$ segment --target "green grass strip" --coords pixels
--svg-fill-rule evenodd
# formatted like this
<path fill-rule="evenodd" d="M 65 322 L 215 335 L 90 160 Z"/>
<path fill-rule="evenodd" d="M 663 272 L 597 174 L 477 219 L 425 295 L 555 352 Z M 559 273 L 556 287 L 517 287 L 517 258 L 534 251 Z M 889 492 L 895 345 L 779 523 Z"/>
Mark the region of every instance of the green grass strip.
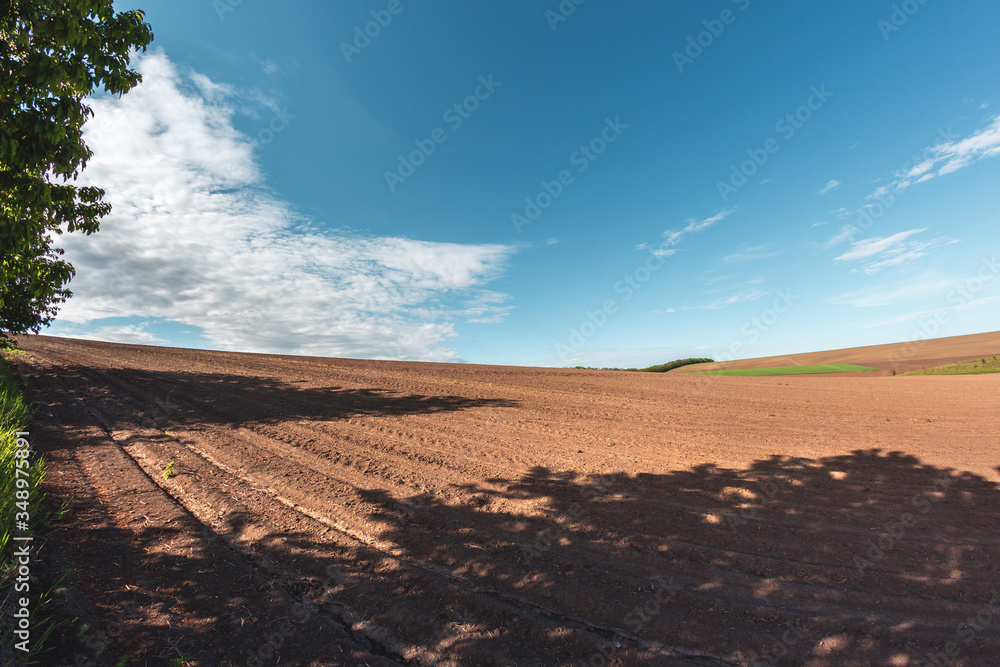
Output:
<path fill-rule="evenodd" d="M 876 371 L 876 368 L 850 364 L 829 364 L 825 365 L 791 366 L 748 369 L 733 369 L 697 372 L 692 374 L 730 376 L 774 376 L 808 374 L 858 372 Z"/>
<path fill-rule="evenodd" d="M 13 592 L 17 565 L 14 552 L 19 543 L 11 538 L 24 531 L 16 531 L 17 515 L 26 511 L 29 517 L 27 534 L 35 535 L 45 526 L 46 518 L 41 505 L 43 497 L 41 486 L 44 476 L 45 465 L 42 457 L 34 453 L 26 460 L 30 462 L 26 468 L 22 463 L 18 474 L 18 431 L 27 431 L 30 413 L 7 360 L 0 356 L 0 601 L 6 601 L 10 604 L 26 594 Z M 51 627 L 40 613 L 42 605 L 38 590 L 39 584 L 32 573 L 28 597 L 35 603 L 31 608 L 31 647 L 34 651 L 42 644 Z M 14 643 L 13 626 L 9 622 L 11 609 L 2 609 L 4 623 L 0 624 L 0 639 L 6 649 Z M 36 552 L 34 545 L 31 551 L 33 557 Z"/>

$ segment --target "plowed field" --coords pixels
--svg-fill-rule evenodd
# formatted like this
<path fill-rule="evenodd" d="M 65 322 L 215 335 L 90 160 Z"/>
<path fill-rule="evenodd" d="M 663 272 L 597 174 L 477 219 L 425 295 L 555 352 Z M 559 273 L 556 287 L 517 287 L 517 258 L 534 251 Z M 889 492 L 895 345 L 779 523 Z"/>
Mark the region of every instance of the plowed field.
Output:
<path fill-rule="evenodd" d="M 50 570 L 76 568 L 67 583 L 69 610 L 50 663 L 112 664 L 125 653 L 133 664 L 163 664 L 182 656 L 189 664 L 376 665 L 838 665 L 1000 665 L 1000 375 L 923 377 L 853 376 L 724 377 L 284 357 L 132 346 L 35 336 L 21 339 L 28 356 L 15 358 L 36 407 L 32 445 L 50 457 L 49 493 L 74 499 L 42 553 Z"/>

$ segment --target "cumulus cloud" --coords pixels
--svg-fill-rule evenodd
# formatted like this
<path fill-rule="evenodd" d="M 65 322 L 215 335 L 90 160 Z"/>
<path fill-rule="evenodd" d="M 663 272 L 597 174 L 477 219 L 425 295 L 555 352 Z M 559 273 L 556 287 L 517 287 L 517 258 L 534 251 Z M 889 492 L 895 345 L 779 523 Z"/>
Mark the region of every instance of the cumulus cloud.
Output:
<path fill-rule="evenodd" d="M 135 61 L 145 80 L 126 96 L 94 98 L 95 120 L 85 126 L 85 139 L 95 153 L 81 180 L 104 187 L 114 209 L 95 236 L 63 235 L 59 240 L 78 273 L 71 286 L 75 296 L 62 308 L 61 319 L 78 325 L 108 317 L 160 318 L 199 327 L 213 344 L 223 349 L 340 356 L 457 360 L 459 355 L 446 346 L 458 321 L 497 322 L 509 309 L 507 296 L 486 290 L 484 285 L 501 274 L 514 248 L 508 245 L 439 243 L 394 237 L 371 237 L 332 231 L 295 213 L 291 206 L 267 190 L 255 157 L 253 140 L 234 129 L 232 119 L 247 99 L 233 99 L 234 89 L 199 75 L 182 73 L 163 53 L 152 53 Z M 105 336 L 142 336 L 139 331 L 102 331 Z"/>

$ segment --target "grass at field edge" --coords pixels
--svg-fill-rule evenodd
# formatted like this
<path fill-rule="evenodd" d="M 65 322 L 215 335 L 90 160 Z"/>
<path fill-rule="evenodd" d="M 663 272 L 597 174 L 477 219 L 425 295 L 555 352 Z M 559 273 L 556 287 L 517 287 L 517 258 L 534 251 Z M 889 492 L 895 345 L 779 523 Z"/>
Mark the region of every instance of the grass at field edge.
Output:
<path fill-rule="evenodd" d="M 903 375 L 955 375 L 996 373 L 1000 372 L 1000 355 L 968 361 L 958 362 L 950 364 L 903 373 Z"/>
<path fill-rule="evenodd" d="M 50 515 L 43 508 L 42 484 L 45 473 L 45 462 L 43 456 L 32 453 L 25 457 L 23 447 L 18 447 L 19 432 L 27 431 L 31 412 L 24 400 L 21 388 L 5 355 L 0 355 L 0 612 L 4 620 L 0 623 L 0 657 L 4 664 L 41 664 L 31 658 L 40 651 L 54 626 L 51 617 L 52 586 L 46 591 L 35 575 L 35 563 L 29 562 L 31 573 L 27 582 L 29 591 L 20 591 L 15 589 L 19 564 L 13 553 L 24 543 L 13 540 L 14 535 L 31 535 L 36 542 L 40 532 L 47 526 Z M 14 633 L 16 620 L 13 616 L 21 597 L 29 597 L 30 627 L 29 653 L 23 653 L 13 647 L 19 640 Z M 23 520 L 25 512 L 28 516 L 28 530 L 17 530 L 17 521 Z M 36 544 L 29 549 L 32 556 L 39 550 Z M 20 352 L 0 348 L 3 353 Z"/>

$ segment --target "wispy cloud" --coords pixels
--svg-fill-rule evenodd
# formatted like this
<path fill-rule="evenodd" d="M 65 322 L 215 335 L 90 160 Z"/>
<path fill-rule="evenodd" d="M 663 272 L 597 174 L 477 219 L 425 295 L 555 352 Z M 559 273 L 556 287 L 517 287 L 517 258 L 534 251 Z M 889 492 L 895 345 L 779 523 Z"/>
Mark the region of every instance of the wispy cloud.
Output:
<path fill-rule="evenodd" d="M 890 251 L 901 246 L 906 239 L 913 235 L 926 231 L 927 227 L 898 233 L 888 237 L 877 237 L 860 241 L 854 242 L 850 250 L 835 258 L 835 260 L 844 261 L 866 259 L 882 253 Z"/>
<path fill-rule="evenodd" d="M 719 298 L 709 303 L 692 306 L 682 306 L 681 310 L 717 310 L 725 308 L 735 304 L 756 300 L 767 295 L 767 292 L 757 289 L 752 289 L 741 292 L 737 294 Z"/>
<path fill-rule="evenodd" d="M 922 182 L 957 171 L 983 159 L 1000 155 L 1000 114 L 993 117 L 986 126 L 963 139 L 942 142 L 932 147 L 929 158 L 906 170 L 896 174 L 894 182 L 875 191 L 870 197 L 875 198 L 891 190 L 898 191 Z"/>
<path fill-rule="evenodd" d="M 693 218 L 687 219 L 685 227 L 678 230 L 667 230 L 663 232 L 663 241 L 657 244 L 641 242 L 633 247 L 638 251 L 648 251 L 653 255 L 660 258 L 670 257 L 678 252 L 677 247 L 686 236 L 708 229 L 726 218 L 738 209 L 735 206 L 724 210 L 711 217 L 700 220 Z"/>
<path fill-rule="evenodd" d="M 930 295 L 934 295 L 941 292 L 942 298 L 948 282 L 943 276 L 930 273 L 923 273 L 904 282 L 898 282 L 879 285 L 871 285 L 858 290 L 849 291 L 831 299 L 832 302 L 860 308 L 879 308 L 898 304 L 916 302 L 926 302 Z"/>
<path fill-rule="evenodd" d="M 965 138 L 959 138 L 949 130 L 938 132 L 942 140 L 921 150 L 891 176 L 889 182 L 878 187 L 866 197 L 866 203 L 858 209 L 839 209 L 833 214 L 845 219 L 858 218 L 858 222 L 845 225 L 840 232 L 827 242 L 826 247 L 833 247 L 845 241 L 853 241 L 860 229 L 867 229 L 874 219 L 879 219 L 900 194 L 910 187 L 959 170 L 981 160 L 1000 154 L 1000 114 L 990 119 L 986 125 Z"/>
<path fill-rule="evenodd" d="M 1000 299 L 1000 294 L 971 300 L 962 304 L 948 306 L 944 306 L 938 309 L 926 310 L 904 314 L 885 320 L 860 326 L 856 328 L 862 329 L 866 329 L 892 325 L 915 320 L 920 320 L 934 317 L 938 317 L 955 312 L 961 312 L 975 309 L 994 302 Z"/>
<path fill-rule="evenodd" d="M 823 195 L 827 194 L 835 190 L 839 189 L 842 185 L 840 181 L 834 179 L 829 181 L 822 189 L 818 191 L 818 194 Z"/>
<path fill-rule="evenodd" d="M 568 355 L 555 356 L 530 362 L 531 366 L 552 367 L 571 367 L 575 365 L 594 367 L 644 368 L 654 364 L 663 363 L 662 359 L 675 359 L 687 357 L 702 356 L 705 350 L 692 346 L 682 347 L 617 349 L 578 350 Z"/>
<path fill-rule="evenodd" d="M 669 257 L 677 252 L 677 247 L 686 236 L 700 232 L 713 226 L 723 220 L 736 211 L 736 206 L 724 210 L 713 216 L 700 220 L 693 218 L 688 219 L 685 226 L 678 230 L 667 230 L 663 232 L 663 241 L 655 246 L 645 243 L 637 245 L 635 249 L 642 250 L 651 249 L 651 253 L 658 257 Z"/>
<path fill-rule="evenodd" d="M 145 81 L 123 98 L 103 97 L 92 101 L 98 123 L 85 125 L 85 139 L 95 152 L 83 179 L 105 188 L 114 209 L 96 236 L 64 235 L 59 240 L 78 273 L 71 286 L 75 295 L 62 309 L 61 319 L 80 324 L 111 316 L 161 318 L 199 327 L 212 343 L 224 349 L 341 356 L 455 360 L 459 356 L 447 346 L 457 321 L 496 321 L 510 309 L 507 296 L 483 288 L 501 274 L 515 248 L 499 244 L 467 245 L 333 232 L 300 215 L 265 187 L 250 138 L 234 130 L 232 119 L 246 99 L 231 99 L 234 91 L 200 76 L 183 74 L 160 52 L 136 59 Z M 143 330 L 94 330 L 93 336 L 142 338 Z"/>
<path fill-rule="evenodd" d="M 262 72 L 269 75 L 278 72 L 280 68 L 278 64 L 273 61 L 269 59 L 259 59 L 255 57 L 255 61 L 257 62 L 260 67 Z"/>
<path fill-rule="evenodd" d="M 911 240 L 910 237 L 923 232 L 929 228 L 910 229 L 888 237 L 875 237 L 853 242 L 850 250 L 834 258 L 838 262 L 863 261 L 863 266 L 853 269 L 852 272 L 861 271 L 870 275 L 889 267 L 925 256 L 930 249 L 949 242 L 944 236 L 928 241 Z"/>
<path fill-rule="evenodd" d="M 776 256 L 781 253 L 774 250 L 774 243 L 767 243 L 765 244 L 742 248 L 730 255 L 725 256 L 722 261 L 728 264 L 760 260 Z"/>
<path fill-rule="evenodd" d="M 73 337 L 92 340 L 133 344 L 154 345 L 168 342 L 145 330 L 145 324 L 133 325 L 106 326 L 87 333 L 73 334 Z"/>
<path fill-rule="evenodd" d="M 715 284 L 721 281 L 726 280 L 731 277 L 727 275 L 710 275 L 704 279 L 703 284 L 707 287 Z"/>

